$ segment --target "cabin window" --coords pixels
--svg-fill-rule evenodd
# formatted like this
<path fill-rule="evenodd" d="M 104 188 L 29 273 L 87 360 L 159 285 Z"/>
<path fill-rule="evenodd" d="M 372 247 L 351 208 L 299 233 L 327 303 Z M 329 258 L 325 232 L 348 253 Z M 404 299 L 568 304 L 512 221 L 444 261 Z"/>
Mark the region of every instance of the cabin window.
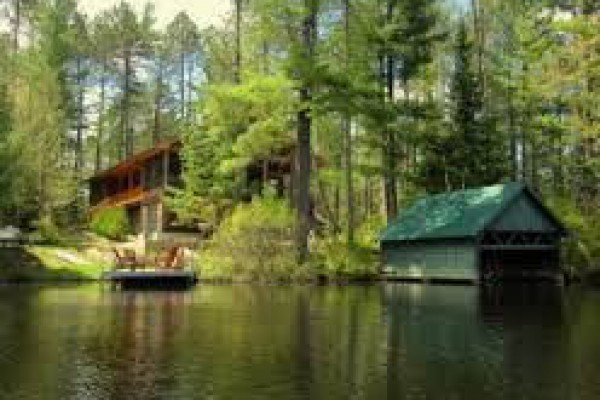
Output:
<path fill-rule="evenodd" d="M 172 186 L 176 186 L 180 185 L 181 181 L 181 169 L 182 171 L 181 161 L 179 157 L 176 153 L 171 153 L 169 157 L 168 185 Z"/>
<path fill-rule="evenodd" d="M 107 180 L 106 185 L 107 191 L 107 195 L 110 196 L 115 195 L 118 191 L 118 180 L 113 178 L 114 179 L 111 179 Z"/>
<path fill-rule="evenodd" d="M 133 173 L 132 181 L 134 189 L 136 187 L 139 187 L 141 184 L 141 170 L 135 170 Z"/>

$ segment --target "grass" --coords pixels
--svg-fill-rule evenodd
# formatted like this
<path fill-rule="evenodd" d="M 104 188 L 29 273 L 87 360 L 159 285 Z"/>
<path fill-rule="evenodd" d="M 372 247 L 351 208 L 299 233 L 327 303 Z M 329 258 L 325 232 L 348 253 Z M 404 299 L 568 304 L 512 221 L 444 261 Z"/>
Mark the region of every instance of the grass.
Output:
<path fill-rule="evenodd" d="M 22 248 L 0 248 L 0 282 L 35 282 L 58 281 L 82 281 L 99 279 L 102 272 L 103 263 L 99 260 L 93 260 L 78 249 L 53 246 L 27 246 Z M 76 260 L 67 260 L 60 254 L 68 254 Z"/>

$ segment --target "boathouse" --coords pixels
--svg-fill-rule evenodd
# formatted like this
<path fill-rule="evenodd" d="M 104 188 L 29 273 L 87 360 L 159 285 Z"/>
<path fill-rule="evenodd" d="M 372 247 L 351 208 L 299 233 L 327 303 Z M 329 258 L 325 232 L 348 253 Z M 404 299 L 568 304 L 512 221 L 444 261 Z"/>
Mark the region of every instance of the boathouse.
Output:
<path fill-rule="evenodd" d="M 132 227 L 135 233 L 142 234 L 148 237 L 158 238 L 175 218 L 174 214 L 167 209 L 164 204 L 165 191 L 168 186 L 176 186 L 180 184 L 181 164 L 179 153 L 182 144 L 177 140 L 169 140 L 158 143 L 151 148 L 136 154 L 112 167 L 95 175 L 89 179 L 89 192 L 90 214 L 104 208 L 119 207 L 125 208 Z"/>
<path fill-rule="evenodd" d="M 565 227 L 526 185 L 519 183 L 508 183 L 485 187 L 458 191 L 423 197 L 406 210 L 381 233 L 380 240 L 383 273 L 388 277 L 403 279 L 476 281 L 491 279 L 518 278 L 557 278 L 560 274 L 560 264 L 559 247 L 561 239 L 566 235 Z"/>

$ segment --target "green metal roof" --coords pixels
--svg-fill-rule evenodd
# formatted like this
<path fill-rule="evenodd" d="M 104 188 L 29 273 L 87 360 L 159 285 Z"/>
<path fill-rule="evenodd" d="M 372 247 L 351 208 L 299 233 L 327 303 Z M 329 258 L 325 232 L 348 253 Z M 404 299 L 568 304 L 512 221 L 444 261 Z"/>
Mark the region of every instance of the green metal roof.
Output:
<path fill-rule="evenodd" d="M 419 200 L 411 207 L 406 210 L 381 233 L 380 241 L 406 241 L 451 238 L 462 238 L 475 237 L 516 198 L 526 191 L 530 193 L 526 186 L 520 183 L 515 182 L 479 188 L 470 189 L 428 196 Z"/>

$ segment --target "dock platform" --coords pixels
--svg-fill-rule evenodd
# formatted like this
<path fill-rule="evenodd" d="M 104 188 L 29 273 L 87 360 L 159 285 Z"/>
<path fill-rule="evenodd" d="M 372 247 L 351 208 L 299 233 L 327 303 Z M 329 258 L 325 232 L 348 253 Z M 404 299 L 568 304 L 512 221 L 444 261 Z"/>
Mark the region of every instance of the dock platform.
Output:
<path fill-rule="evenodd" d="M 189 270 L 172 270 L 158 269 L 156 270 L 118 270 L 108 271 L 103 274 L 103 279 L 108 281 L 124 289 L 132 289 L 136 288 L 141 289 L 159 289 L 182 288 L 188 288 L 193 286 L 198 282 L 198 278 L 196 272 Z"/>

